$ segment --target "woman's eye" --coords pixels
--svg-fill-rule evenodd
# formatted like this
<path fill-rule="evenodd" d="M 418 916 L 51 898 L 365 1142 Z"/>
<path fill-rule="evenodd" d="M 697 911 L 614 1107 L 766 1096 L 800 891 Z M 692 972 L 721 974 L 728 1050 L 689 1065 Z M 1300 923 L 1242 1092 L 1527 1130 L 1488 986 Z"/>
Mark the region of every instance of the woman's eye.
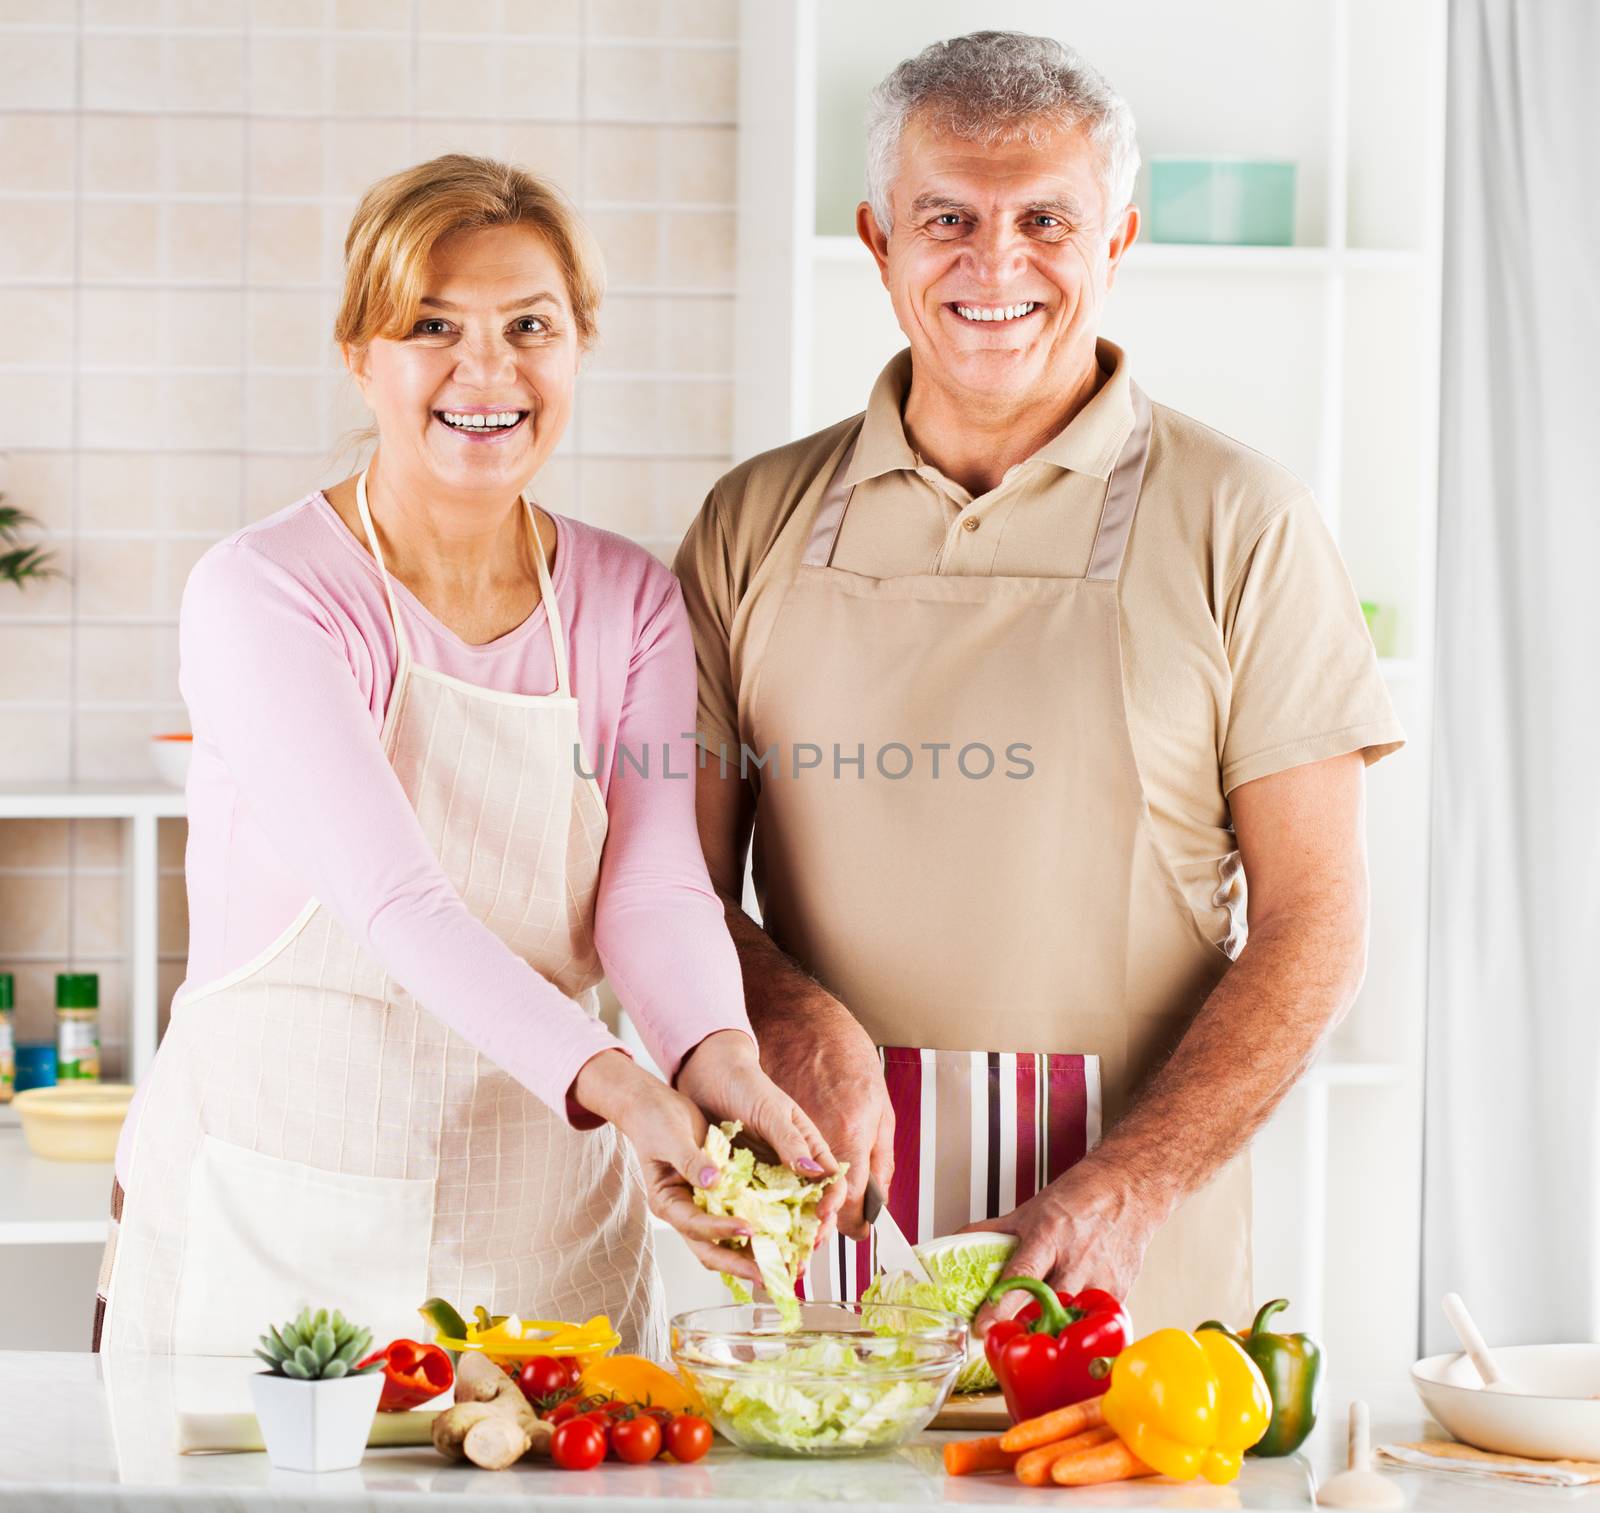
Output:
<path fill-rule="evenodd" d="M 413 329 L 413 335 L 439 335 L 446 334 L 449 329 L 448 323 L 438 318 L 428 318 L 417 322 Z"/>
<path fill-rule="evenodd" d="M 527 316 L 518 319 L 514 324 L 515 329 L 522 334 L 541 334 L 548 329 L 547 324 L 542 317 Z"/>

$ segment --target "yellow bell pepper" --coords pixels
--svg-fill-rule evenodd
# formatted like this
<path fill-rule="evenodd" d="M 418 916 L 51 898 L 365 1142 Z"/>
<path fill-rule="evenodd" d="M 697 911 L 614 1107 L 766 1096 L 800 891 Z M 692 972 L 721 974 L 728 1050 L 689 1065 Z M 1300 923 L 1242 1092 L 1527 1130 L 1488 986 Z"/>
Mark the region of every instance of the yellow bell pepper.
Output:
<path fill-rule="evenodd" d="M 1163 1328 L 1126 1347 L 1116 1359 L 1104 1401 L 1105 1420 L 1138 1458 L 1156 1471 L 1177 1480 L 1192 1480 L 1198 1475 L 1215 1484 L 1229 1483 L 1239 1475 L 1243 1454 L 1265 1434 L 1273 1412 L 1269 1391 L 1258 1367 L 1232 1338 L 1215 1330 L 1194 1334 Z"/>
<path fill-rule="evenodd" d="M 704 1411 L 698 1397 L 680 1377 L 643 1357 L 631 1355 L 615 1355 L 593 1359 L 585 1363 L 579 1391 L 585 1396 L 600 1395 L 619 1401 L 661 1407 L 676 1413 Z"/>

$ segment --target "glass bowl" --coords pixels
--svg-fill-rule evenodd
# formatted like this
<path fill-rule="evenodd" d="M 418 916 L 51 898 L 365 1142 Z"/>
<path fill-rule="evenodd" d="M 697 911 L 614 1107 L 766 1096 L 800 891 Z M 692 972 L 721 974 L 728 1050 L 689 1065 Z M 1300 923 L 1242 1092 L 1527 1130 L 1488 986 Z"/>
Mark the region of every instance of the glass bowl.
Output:
<path fill-rule="evenodd" d="M 967 1322 L 955 1314 L 903 1305 L 801 1302 L 799 1328 L 785 1333 L 777 1309 L 770 1304 L 730 1305 L 693 1310 L 672 1319 L 672 1358 L 703 1399 L 715 1428 L 736 1445 L 754 1453 L 797 1456 L 842 1456 L 892 1449 L 922 1429 L 941 1409 L 966 1358 Z"/>

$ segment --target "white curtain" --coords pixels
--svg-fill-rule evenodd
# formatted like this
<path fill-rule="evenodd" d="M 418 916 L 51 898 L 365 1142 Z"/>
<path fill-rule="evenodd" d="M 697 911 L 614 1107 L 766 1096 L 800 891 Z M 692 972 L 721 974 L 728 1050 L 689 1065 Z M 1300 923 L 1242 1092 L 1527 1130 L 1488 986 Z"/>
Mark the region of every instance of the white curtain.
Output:
<path fill-rule="evenodd" d="M 1438 663 L 1428 1024 L 1422 1343 L 1430 1353 L 1455 1347 L 1438 1305 L 1444 1291 L 1462 1292 L 1492 1344 L 1600 1339 L 1600 88 L 1600 5 L 1593 0 L 1451 0 L 1450 23 L 1438 600 Z"/>

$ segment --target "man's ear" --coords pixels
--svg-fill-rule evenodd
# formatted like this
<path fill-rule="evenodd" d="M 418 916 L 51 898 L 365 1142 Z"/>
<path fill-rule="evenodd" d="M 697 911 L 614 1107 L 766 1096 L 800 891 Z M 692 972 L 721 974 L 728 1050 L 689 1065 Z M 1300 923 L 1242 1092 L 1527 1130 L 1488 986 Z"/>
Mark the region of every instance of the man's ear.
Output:
<path fill-rule="evenodd" d="M 1107 284 L 1108 289 L 1112 286 L 1122 259 L 1137 240 L 1141 219 L 1137 205 L 1130 202 L 1123 214 L 1120 224 L 1110 239 Z"/>
<path fill-rule="evenodd" d="M 888 245 L 888 236 L 880 227 L 870 204 L 864 201 L 858 205 L 856 215 L 856 227 L 858 236 L 871 253 L 879 267 L 881 275 L 887 284 L 886 270 Z"/>

